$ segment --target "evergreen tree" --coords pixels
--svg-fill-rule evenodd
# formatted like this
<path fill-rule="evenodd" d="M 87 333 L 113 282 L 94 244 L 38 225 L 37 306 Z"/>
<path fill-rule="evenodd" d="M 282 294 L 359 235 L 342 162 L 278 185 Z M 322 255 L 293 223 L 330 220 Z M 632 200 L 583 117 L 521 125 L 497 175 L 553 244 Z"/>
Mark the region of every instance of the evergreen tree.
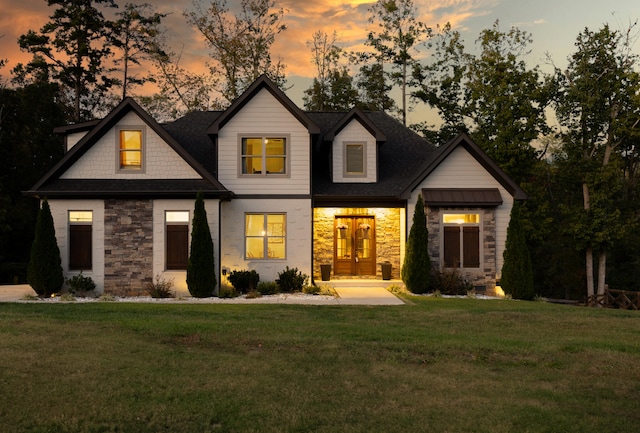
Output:
<path fill-rule="evenodd" d="M 31 286 L 38 295 L 47 297 L 59 291 L 64 282 L 60 253 L 55 236 L 55 231 L 54 224 L 49 205 L 45 198 L 38 214 L 36 225 L 35 239 L 32 246 L 31 253 L 31 257 L 27 271 L 27 280 Z"/>
<path fill-rule="evenodd" d="M 198 192 L 196 199 L 194 212 L 190 253 L 187 270 L 187 283 L 190 294 L 194 297 L 201 298 L 213 296 L 217 282 L 215 272 L 214 254 L 213 245 L 206 214 L 202 192 Z"/>
<path fill-rule="evenodd" d="M 419 194 L 413 217 L 413 222 L 407 242 L 404 262 L 401 273 L 402 279 L 408 290 L 414 293 L 425 293 L 428 289 L 431 267 L 428 249 L 428 234 L 426 216 L 423 201 Z"/>
<path fill-rule="evenodd" d="M 61 85 L 61 90 L 66 94 L 73 109 L 73 121 L 77 122 L 90 119 L 104 106 L 107 93 L 113 84 L 113 79 L 107 77 L 108 69 L 105 61 L 112 56 L 112 45 L 109 39 L 111 25 L 98 7 L 117 7 L 114 0 L 47 0 L 48 6 L 57 6 L 50 19 L 39 32 L 30 30 L 19 38 L 20 49 L 34 54 L 32 61 L 25 67 L 19 63 L 14 71 L 18 74 L 26 72 L 36 76 L 48 76 Z"/>
<path fill-rule="evenodd" d="M 507 236 L 505 250 L 503 254 L 504 261 L 502 272 L 501 285 L 506 294 L 510 294 L 514 299 L 521 299 L 530 300 L 534 297 L 532 264 L 524 233 L 521 226 L 520 217 L 520 202 L 515 202 L 512 208 L 509 225 L 507 229 Z"/>

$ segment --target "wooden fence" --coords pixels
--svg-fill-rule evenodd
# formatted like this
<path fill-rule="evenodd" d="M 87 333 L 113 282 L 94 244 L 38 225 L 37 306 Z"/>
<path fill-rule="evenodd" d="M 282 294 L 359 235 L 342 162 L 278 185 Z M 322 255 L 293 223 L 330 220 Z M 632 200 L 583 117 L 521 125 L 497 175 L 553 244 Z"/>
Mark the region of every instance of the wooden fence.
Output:
<path fill-rule="evenodd" d="M 587 299 L 586 305 L 592 307 L 602 307 L 623 309 L 632 310 L 640 310 L 640 292 L 608 289 L 607 287 L 604 294 L 590 296 Z"/>

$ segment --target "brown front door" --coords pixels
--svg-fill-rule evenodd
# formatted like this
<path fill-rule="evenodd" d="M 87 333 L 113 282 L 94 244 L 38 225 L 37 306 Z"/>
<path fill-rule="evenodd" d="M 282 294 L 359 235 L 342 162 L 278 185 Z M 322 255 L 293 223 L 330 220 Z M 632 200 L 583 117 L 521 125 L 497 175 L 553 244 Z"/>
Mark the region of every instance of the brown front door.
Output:
<path fill-rule="evenodd" d="M 334 255 L 334 275 L 376 275 L 375 238 L 374 217 L 368 217 L 345 216 L 335 218 Z"/>

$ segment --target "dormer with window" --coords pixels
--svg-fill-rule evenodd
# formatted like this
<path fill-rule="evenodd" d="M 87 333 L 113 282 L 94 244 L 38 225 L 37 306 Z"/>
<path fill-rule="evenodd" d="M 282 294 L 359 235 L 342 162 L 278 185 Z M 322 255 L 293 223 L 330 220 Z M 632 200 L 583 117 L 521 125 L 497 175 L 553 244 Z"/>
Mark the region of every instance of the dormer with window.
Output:
<path fill-rule="evenodd" d="M 331 141 L 332 155 L 332 182 L 337 183 L 372 183 L 377 182 L 378 176 L 377 146 L 386 139 L 382 133 L 368 118 L 361 110 L 353 109 L 326 135 L 325 140 Z"/>

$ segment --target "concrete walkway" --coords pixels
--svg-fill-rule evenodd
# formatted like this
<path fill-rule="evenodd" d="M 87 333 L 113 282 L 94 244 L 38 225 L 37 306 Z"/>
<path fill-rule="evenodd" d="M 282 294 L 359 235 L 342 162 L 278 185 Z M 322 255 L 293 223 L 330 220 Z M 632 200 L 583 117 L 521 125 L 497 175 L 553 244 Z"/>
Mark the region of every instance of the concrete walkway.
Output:
<path fill-rule="evenodd" d="M 120 298 L 119 302 L 144 302 L 205 303 L 228 304 L 289 304 L 312 305 L 404 305 L 403 301 L 382 287 L 374 287 L 356 284 L 356 285 L 334 287 L 339 296 L 335 297 L 327 296 L 314 296 L 298 294 L 283 294 L 252 299 L 241 298 L 216 298 L 196 299 L 187 297 L 179 299 L 167 299 L 133 298 Z M 9 285 L 0 287 L 0 302 L 18 302 L 26 295 L 37 295 L 29 285 Z"/>

